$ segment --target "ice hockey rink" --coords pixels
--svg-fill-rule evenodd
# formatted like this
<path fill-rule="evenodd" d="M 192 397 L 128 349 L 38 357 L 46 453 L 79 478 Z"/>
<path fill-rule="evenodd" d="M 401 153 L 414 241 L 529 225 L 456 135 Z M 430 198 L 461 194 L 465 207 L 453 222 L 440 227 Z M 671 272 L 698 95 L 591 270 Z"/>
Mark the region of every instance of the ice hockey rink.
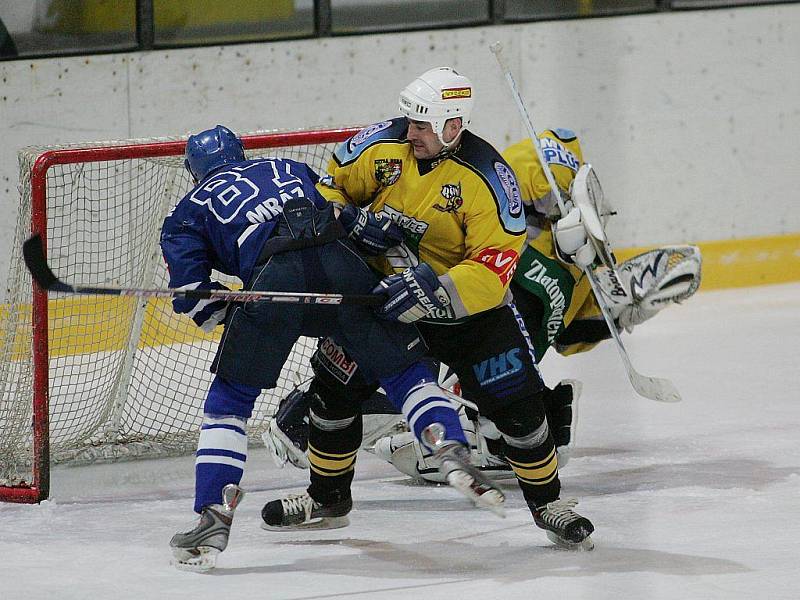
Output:
<path fill-rule="evenodd" d="M 762 598 L 767 600 L 796 598 L 800 519 L 800 283 L 762 287 L 699 293 L 682 306 L 670 308 L 623 339 L 639 372 L 672 379 L 684 397 L 680 404 L 662 404 L 634 395 L 613 344 L 607 343 L 590 353 L 568 359 L 549 356 L 541 368 L 548 383 L 571 376 L 584 382 L 575 456 L 562 472 L 563 496 L 580 499 L 579 511 L 594 520 L 596 550 L 582 553 L 555 549 L 535 526 L 513 479 L 507 482 L 507 519 L 475 509 L 447 487 L 414 484 L 375 457 L 362 453 L 358 462 L 350 527 L 331 531 L 277 533 L 261 530 L 259 512 L 264 502 L 305 487 L 306 472 L 275 468 L 262 449 L 252 449 L 243 486 L 248 492 L 236 516 L 229 546 L 210 574 L 180 572 L 170 565 L 169 537 L 192 524 L 193 458 L 54 469 L 51 500 L 38 505 L 0 505 L 0 598 L 6 600 L 126 598 L 400 599 L 415 598 L 703 599 Z"/>

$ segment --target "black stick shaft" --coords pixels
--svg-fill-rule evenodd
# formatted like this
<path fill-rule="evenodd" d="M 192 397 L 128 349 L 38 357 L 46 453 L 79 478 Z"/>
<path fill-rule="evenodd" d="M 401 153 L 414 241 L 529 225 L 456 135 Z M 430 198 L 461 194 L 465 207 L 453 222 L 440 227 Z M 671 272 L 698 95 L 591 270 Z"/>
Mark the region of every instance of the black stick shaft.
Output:
<path fill-rule="evenodd" d="M 193 299 L 208 299 L 238 302 L 261 301 L 280 302 L 290 304 L 314 304 L 327 305 L 356 304 L 378 306 L 384 303 L 385 299 L 376 295 L 346 295 L 325 293 L 217 290 L 198 289 L 192 290 L 180 290 L 165 288 L 145 288 L 99 287 L 72 285 L 62 281 L 54 274 L 47 263 L 41 236 L 36 234 L 23 243 L 23 256 L 26 265 L 37 284 L 46 290 L 71 294 L 90 295 L 111 295 L 147 298 L 168 298 L 183 297 Z"/>

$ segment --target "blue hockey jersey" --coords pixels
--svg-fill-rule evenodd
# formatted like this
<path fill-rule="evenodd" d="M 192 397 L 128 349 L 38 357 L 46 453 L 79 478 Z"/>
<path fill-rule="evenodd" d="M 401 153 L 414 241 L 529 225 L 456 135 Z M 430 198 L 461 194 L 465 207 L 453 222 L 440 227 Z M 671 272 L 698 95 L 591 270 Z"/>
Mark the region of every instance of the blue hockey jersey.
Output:
<path fill-rule="evenodd" d="M 319 177 L 308 165 L 288 159 L 266 158 L 245 161 L 211 173 L 175 205 L 163 223 L 160 243 L 170 276 L 169 287 L 180 289 L 220 289 L 223 285 L 211 281 L 211 269 L 239 278 L 246 285 L 250 281 L 257 260 L 264 244 L 272 233 L 285 201 L 291 198 L 310 198 L 320 209 L 327 205 L 315 188 Z M 176 298 L 172 302 L 175 312 L 188 314 L 200 327 L 224 308 L 225 302 Z"/>

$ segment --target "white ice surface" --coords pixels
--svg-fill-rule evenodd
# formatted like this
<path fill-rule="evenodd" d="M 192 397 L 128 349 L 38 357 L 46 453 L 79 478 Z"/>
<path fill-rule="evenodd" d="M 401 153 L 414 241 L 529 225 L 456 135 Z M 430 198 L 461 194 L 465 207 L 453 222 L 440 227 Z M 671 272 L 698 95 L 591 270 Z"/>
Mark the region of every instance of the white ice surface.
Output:
<path fill-rule="evenodd" d="M 505 520 L 472 508 L 451 489 L 415 485 L 370 455 L 360 455 L 354 489 L 355 506 L 349 528 L 325 532 L 277 533 L 261 530 L 259 512 L 265 501 L 305 487 L 305 472 L 275 469 L 260 449 L 253 451 L 243 485 L 249 492 L 237 513 L 230 544 L 211 574 L 182 573 L 170 566 L 169 537 L 192 524 L 192 457 L 54 470 L 52 499 L 38 506 L 0 504 L 0 600 L 174 599 L 473 598 L 575 599 L 800 599 L 797 575 L 800 560 L 800 283 L 741 290 L 700 293 L 683 306 L 671 308 L 624 339 L 634 365 L 644 374 L 671 378 L 685 397 L 681 404 L 660 404 L 634 395 L 613 346 L 607 342 L 593 352 L 568 359 L 549 356 L 542 368 L 548 383 L 574 376 L 584 381 L 576 455 L 562 473 L 563 496 L 580 498 L 579 510 L 594 521 L 596 550 L 587 554 L 555 550 L 534 525 L 513 480 L 506 484 L 509 510 Z"/>

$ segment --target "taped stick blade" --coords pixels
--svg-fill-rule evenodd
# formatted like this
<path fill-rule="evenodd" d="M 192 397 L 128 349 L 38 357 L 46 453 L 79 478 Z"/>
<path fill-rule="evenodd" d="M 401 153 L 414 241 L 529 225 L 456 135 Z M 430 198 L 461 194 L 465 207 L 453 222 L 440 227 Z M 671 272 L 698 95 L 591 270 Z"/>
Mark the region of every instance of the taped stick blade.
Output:
<path fill-rule="evenodd" d="M 671 403 L 678 402 L 682 400 L 681 396 L 677 389 L 671 381 L 666 379 L 653 377 L 644 376 L 638 373 L 632 373 L 630 377 L 631 383 L 638 394 L 644 397 L 661 402 Z"/>
<path fill-rule="evenodd" d="M 62 283 L 56 276 L 49 267 L 46 260 L 42 238 L 39 234 L 35 234 L 23 243 L 23 255 L 24 261 L 33 278 L 39 286 L 47 290 L 54 291 L 70 291 L 70 287 Z"/>

